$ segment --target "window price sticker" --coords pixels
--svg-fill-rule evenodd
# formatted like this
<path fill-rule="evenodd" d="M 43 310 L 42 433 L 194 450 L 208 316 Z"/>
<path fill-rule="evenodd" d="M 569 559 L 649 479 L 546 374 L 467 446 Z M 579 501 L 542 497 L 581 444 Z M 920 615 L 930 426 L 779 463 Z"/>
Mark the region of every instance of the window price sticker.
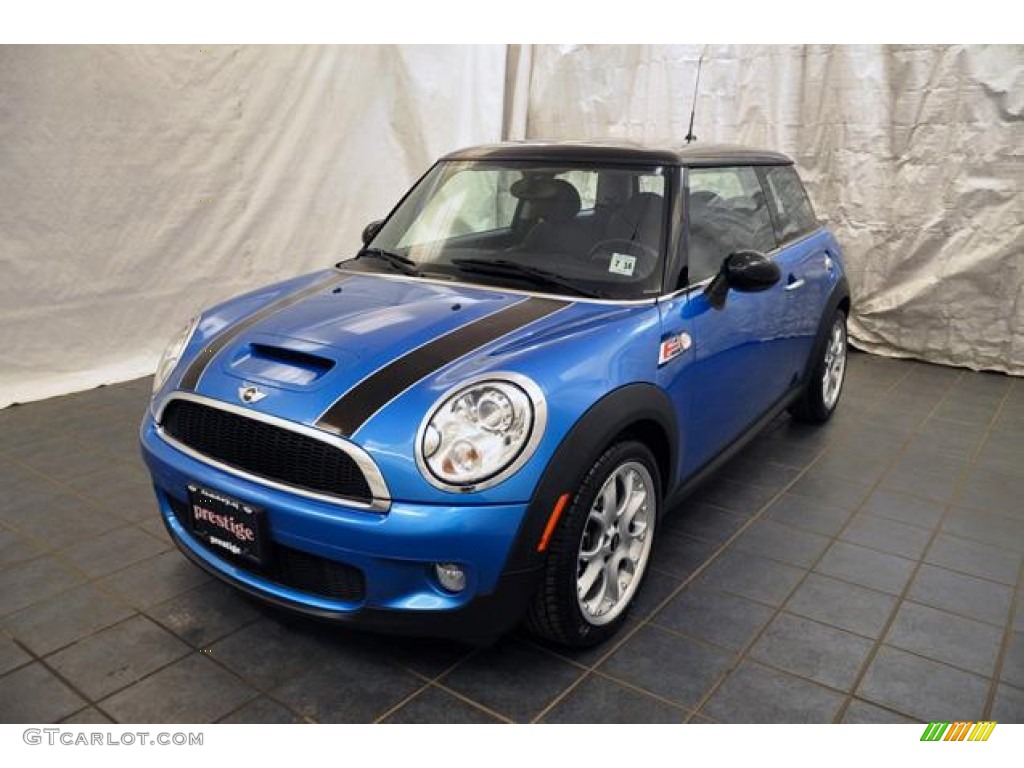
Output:
<path fill-rule="evenodd" d="M 636 258 L 627 254 L 613 253 L 610 260 L 608 272 L 626 276 L 633 276 L 636 263 Z"/>

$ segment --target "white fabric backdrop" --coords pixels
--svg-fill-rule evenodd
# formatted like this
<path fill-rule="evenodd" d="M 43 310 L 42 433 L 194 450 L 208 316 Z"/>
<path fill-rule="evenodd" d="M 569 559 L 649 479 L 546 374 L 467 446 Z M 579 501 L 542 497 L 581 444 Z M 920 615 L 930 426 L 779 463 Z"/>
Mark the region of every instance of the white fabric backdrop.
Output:
<path fill-rule="evenodd" d="M 445 150 L 507 136 L 553 138 L 625 137 L 649 141 L 679 141 L 686 132 L 697 55 L 706 52 L 696 129 L 699 139 L 780 147 L 796 157 L 821 215 L 829 218 L 845 247 L 856 302 L 850 328 L 857 343 L 875 352 L 1024 374 L 1024 213 L 1021 199 L 1024 96 L 1024 47 L 632 46 L 511 46 L 507 74 L 505 46 L 409 47 L 32 47 L 0 46 L 0 407 L 150 373 L 167 337 L 197 309 L 255 286 L 324 266 L 357 246 L 361 226 L 384 213 L 413 179 Z"/>
<path fill-rule="evenodd" d="M 514 90 L 505 129 L 517 137 L 562 138 L 622 137 L 643 141 L 681 141 L 687 132 L 698 55 L 705 54 L 695 130 L 699 140 L 749 144 L 781 149 L 796 158 L 820 216 L 828 219 L 844 247 L 854 301 L 850 333 L 860 347 L 885 355 L 917 357 L 936 362 L 1024 375 L 1024 46 L 748 46 L 527 46 L 509 58 L 518 70 L 507 77 Z"/>
<path fill-rule="evenodd" d="M 151 373 L 169 336 L 198 309 L 253 287 L 329 265 L 358 246 L 362 226 L 387 212 L 412 181 L 442 153 L 463 145 L 499 140 L 501 132 L 505 67 L 505 46 L 355 47 L 230 46 L 48 47 L 0 46 L 0 407 Z"/>

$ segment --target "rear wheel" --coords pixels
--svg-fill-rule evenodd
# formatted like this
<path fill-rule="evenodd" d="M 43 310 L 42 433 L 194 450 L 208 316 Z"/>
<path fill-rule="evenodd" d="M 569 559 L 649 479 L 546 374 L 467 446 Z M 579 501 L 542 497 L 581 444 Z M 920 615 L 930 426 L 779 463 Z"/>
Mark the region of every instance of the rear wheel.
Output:
<path fill-rule="evenodd" d="M 656 461 L 648 448 L 640 442 L 624 441 L 609 448 L 593 465 L 563 515 L 551 539 L 540 586 L 527 618 L 527 625 L 534 633 L 561 644 L 580 647 L 596 645 L 614 634 L 624 622 L 644 577 L 650 555 L 660 501 L 660 479 Z"/>
<path fill-rule="evenodd" d="M 847 343 L 846 314 L 841 310 L 836 310 L 833 316 L 829 333 L 822 348 L 819 352 L 802 396 L 790 409 L 791 416 L 800 421 L 818 423 L 826 422 L 832 415 L 838 403 L 845 376 L 847 357 Z"/>

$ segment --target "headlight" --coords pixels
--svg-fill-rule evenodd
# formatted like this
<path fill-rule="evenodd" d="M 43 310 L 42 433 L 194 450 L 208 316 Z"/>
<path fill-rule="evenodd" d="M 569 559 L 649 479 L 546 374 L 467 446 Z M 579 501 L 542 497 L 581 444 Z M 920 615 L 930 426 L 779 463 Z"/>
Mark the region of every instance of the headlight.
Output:
<path fill-rule="evenodd" d="M 154 376 L 153 391 L 154 395 L 162 387 L 177 364 L 182 353 L 190 341 L 198 326 L 200 317 L 196 316 L 175 336 L 162 355 Z"/>
<path fill-rule="evenodd" d="M 493 486 L 520 468 L 531 456 L 543 433 L 546 421 L 546 404 L 540 389 L 530 380 L 516 374 L 493 374 L 473 382 L 461 385 L 441 398 L 421 425 L 416 441 L 416 460 L 425 478 L 437 487 L 450 490 L 471 491 Z"/>

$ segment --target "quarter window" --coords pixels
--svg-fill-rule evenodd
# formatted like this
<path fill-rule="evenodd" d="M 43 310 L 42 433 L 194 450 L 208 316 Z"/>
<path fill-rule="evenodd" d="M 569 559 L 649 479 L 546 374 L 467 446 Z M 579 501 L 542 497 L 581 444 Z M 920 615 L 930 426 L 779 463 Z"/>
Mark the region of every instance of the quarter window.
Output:
<path fill-rule="evenodd" d="M 712 276 L 718 272 L 725 257 L 734 252 L 744 250 L 771 251 L 776 245 L 771 219 L 757 173 L 751 167 L 728 167 L 724 168 L 690 169 L 688 176 L 689 184 L 688 203 L 689 241 L 688 282 L 692 284 Z"/>
<path fill-rule="evenodd" d="M 765 170 L 765 176 L 769 198 L 774 210 L 777 237 L 780 243 L 799 237 L 818 228 L 818 223 L 808 197 L 796 171 L 792 166 L 773 166 Z"/>

